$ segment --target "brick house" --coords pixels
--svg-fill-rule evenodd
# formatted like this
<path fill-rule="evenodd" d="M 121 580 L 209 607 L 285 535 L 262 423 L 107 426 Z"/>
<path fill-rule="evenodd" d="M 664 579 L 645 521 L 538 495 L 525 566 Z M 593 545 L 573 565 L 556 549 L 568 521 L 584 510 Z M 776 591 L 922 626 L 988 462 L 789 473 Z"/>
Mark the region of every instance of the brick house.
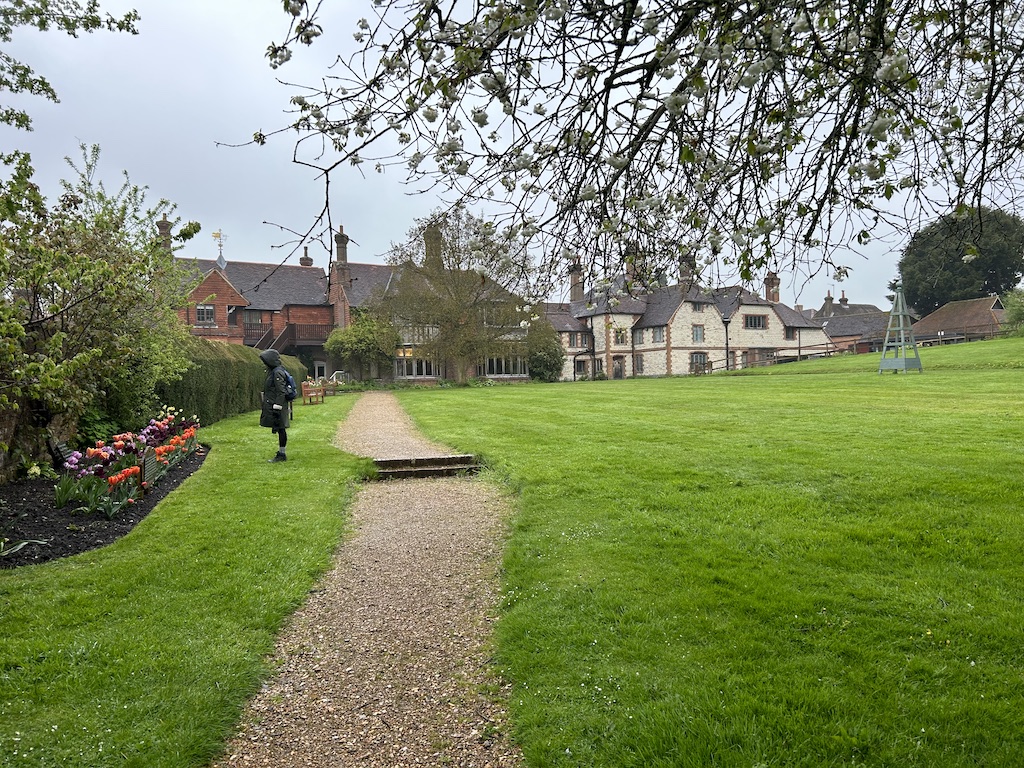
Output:
<path fill-rule="evenodd" d="M 623 278 L 613 279 L 607 289 L 584 294 L 580 269 L 570 269 L 570 303 L 546 305 L 543 310 L 559 334 L 567 357 L 561 378 L 568 380 L 603 375 L 612 378 L 698 374 L 768 364 L 828 353 L 831 348 L 820 323 L 781 303 L 778 296 L 779 278 L 771 272 L 766 278 L 764 297 L 740 287 L 706 290 L 699 287 L 685 269 L 681 283 L 630 293 Z"/>
<path fill-rule="evenodd" d="M 189 304 L 177 312 L 196 336 L 263 349 L 272 348 L 301 359 L 313 377 L 331 376 L 335 367 L 323 346 L 333 329 L 349 327 L 353 313 L 389 289 L 396 277 L 398 268 L 388 265 L 348 262 L 348 237 L 341 227 L 335 237 L 336 255 L 327 272 L 313 265 L 313 259 L 304 253 L 297 266 L 223 260 L 178 259 L 188 275 L 200 283 L 189 295 Z M 390 369 L 382 370 L 375 365 L 354 372 L 358 378 L 380 378 L 432 383 L 446 376 L 445 366 L 416 353 L 418 336 L 422 329 L 399 329 L 402 339 Z M 528 370 L 522 357 L 503 357 L 480 360 L 473 371 L 477 376 L 502 380 L 528 380 Z"/>
<path fill-rule="evenodd" d="M 304 254 L 297 265 L 199 259 L 178 259 L 181 266 L 200 284 L 191 292 L 189 305 L 178 310 L 179 316 L 196 336 L 263 349 L 273 348 L 301 359 L 314 377 L 329 376 L 334 370 L 323 346 L 332 330 L 349 324 L 352 309 L 368 299 L 376 287 L 390 279 L 392 267 L 369 264 L 349 264 L 347 258 L 348 236 L 340 229 L 335 237 L 337 255 L 328 272 L 314 266 L 312 258 Z"/>

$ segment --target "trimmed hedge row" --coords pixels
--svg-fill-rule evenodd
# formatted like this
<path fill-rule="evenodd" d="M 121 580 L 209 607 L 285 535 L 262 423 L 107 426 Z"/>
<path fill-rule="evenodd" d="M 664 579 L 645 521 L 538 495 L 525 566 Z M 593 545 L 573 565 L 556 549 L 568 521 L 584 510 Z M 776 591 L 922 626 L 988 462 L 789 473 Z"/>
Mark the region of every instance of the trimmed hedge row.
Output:
<path fill-rule="evenodd" d="M 266 376 L 266 367 L 259 358 L 260 350 L 245 346 L 194 338 L 190 342 L 189 356 L 194 365 L 177 381 L 157 383 L 156 392 L 162 402 L 178 408 L 185 414 L 196 414 L 204 427 L 228 416 L 260 409 L 261 395 Z M 282 356 L 282 363 L 298 383 L 307 377 L 307 369 L 296 357 Z"/>

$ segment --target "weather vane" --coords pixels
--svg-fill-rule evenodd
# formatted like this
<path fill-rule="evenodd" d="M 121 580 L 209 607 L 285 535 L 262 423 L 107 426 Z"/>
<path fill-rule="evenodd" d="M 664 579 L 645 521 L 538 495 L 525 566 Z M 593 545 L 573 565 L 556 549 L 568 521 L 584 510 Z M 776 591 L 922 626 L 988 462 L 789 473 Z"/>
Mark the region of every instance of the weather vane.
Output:
<path fill-rule="evenodd" d="M 219 229 L 211 234 L 213 238 L 217 243 L 218 247 L 218 255 L 217 264 L 220 269 L 224 269 L 226 266 L 226 260 L 224 259 L 223 252 L 224 242 L 227 238 L 227 236 L 223 234 L 222 230 Z"/>

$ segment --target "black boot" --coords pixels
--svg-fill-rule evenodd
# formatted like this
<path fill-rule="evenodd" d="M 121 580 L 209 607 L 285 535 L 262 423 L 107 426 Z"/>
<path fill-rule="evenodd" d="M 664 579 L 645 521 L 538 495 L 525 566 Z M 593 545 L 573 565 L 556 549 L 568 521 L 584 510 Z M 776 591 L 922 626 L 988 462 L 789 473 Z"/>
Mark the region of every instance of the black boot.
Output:
<path fill-rule="evenodd" d="M 268 463 L 282 462 L 286 461 L 286 454 L 282 451 L 278 451 L 276 455 L 272 459 L 268 460 Z"/>

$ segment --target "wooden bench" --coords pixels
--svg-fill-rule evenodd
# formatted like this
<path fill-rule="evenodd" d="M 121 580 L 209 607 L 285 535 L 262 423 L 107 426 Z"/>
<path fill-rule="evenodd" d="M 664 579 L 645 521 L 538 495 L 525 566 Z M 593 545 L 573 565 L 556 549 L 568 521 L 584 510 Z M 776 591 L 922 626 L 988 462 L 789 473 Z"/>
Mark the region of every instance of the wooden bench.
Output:
<path fill-rule="evenodd" d="M 305 381 L 301 383 L 302 404 L 322 404 L 324 401 L 324 388 L 320 386 Z"/>

